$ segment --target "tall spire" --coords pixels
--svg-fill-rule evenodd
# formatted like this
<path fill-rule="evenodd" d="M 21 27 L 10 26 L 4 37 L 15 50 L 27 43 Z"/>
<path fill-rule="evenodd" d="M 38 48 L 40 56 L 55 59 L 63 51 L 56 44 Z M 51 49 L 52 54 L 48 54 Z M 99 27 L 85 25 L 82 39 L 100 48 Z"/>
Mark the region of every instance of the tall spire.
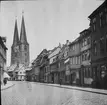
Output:
<path fill-rule="evenodd" d="M 20 37 L 20 41 L 21 43 L 25 43 L 26 45 L 27 42 L 26 33 L 24 20 L 24 15 L 23 17 L 24 12 L 22 12 L 22 19 L 21 28 Z"/>
<path fill-rule="evenodd" d="M 14 35 L 13 42 L 13 46 L 15 46 L 19 44 L 19 38 L 17 25 L 17 20 L 16 18 L 15 22 Z"/>

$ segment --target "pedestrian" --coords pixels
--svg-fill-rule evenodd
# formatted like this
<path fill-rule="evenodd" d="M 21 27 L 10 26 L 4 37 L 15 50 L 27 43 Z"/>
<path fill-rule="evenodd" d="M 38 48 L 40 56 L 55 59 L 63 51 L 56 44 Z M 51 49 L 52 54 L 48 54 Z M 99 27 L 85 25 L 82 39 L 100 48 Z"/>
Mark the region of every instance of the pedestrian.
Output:
<path fill-rule="evenodd" d="M 7 83 L 7 79 L 5 77 L 3 81 L 4 83 L 5 86 Z"/>
<path fill-rule="evenodd" d="M 61 86 L 61 82 L 62 82 L 60 78 L 60 84 Z"/>

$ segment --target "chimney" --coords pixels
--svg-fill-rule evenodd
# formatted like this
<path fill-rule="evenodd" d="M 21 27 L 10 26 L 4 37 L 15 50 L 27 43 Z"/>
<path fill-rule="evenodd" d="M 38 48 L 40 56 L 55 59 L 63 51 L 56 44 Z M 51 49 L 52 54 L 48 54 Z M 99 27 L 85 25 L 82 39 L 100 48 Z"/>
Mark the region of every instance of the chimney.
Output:
<path fill-rule="evenodd" d="M 59 43 L 59 47 L 61 47 L 61 43 Z"/>
<path fill-rule="evenodd" d="M 19 62 L 17 62 L 17 67 L 19 67 Z"/>
<path fill-rule="evenodd" d="M 69 40 L 66 40 L 66 45 L 70 44 L 69 43 Z"/>

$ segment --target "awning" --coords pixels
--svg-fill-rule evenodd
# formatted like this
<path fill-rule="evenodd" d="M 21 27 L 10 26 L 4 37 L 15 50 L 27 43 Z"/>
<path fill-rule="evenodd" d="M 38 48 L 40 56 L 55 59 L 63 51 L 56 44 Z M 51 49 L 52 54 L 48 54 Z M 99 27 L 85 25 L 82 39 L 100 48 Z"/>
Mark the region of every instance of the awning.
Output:
<path fill-rule="evenodd" d="M 64 61 L 65 64 L 69 62 L 69 57 L 68 59 Z"/>
<path fill-rule="evenodd" d="M 3 78 L 10 78 L 10 77 L 5 71 L 3 76 L 5 77 Z"/>

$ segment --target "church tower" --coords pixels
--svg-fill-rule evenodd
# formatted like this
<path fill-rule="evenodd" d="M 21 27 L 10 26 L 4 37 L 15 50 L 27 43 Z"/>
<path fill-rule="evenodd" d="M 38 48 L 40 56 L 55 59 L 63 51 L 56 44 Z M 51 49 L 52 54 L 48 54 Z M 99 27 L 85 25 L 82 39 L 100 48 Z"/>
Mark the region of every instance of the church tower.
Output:
<path fill-rule="evenodd" d="M 20 43 L 19 38 L 17 24 L 17 20 L 15 20 L 15 24 L 14 33 L 13 43 L 11 47 L 11 65 L 15 64 L 19 62 L 20 62 L 20 53 L 19 49 L 20 51 L 19 47 Z"/>
<path fill-rule="evenodd" d="M 27 66 L 29 65 L 29 45 L 27 41 L 26 33 L 25 26 L 24 17 L 22 14 L 22 21 L 21 26 L 20 39 L 20 60 L 21 64 L 25 64 L 23 65 Z"/>
<path fill-rule="evenodd" d="M 17 19 L 15 22 L 14 34 L 13 43 L 11 49 L 11 65 L 16 64 L 24 64 L 26 68 L 28 65 L 29 67 L 29 43 L 27 41 L 26 32 L 25 27 L 24 16 L 22 15 L 21 29 L 20 36 L 20 41 L 19 38 L 17 24 Z"/>

